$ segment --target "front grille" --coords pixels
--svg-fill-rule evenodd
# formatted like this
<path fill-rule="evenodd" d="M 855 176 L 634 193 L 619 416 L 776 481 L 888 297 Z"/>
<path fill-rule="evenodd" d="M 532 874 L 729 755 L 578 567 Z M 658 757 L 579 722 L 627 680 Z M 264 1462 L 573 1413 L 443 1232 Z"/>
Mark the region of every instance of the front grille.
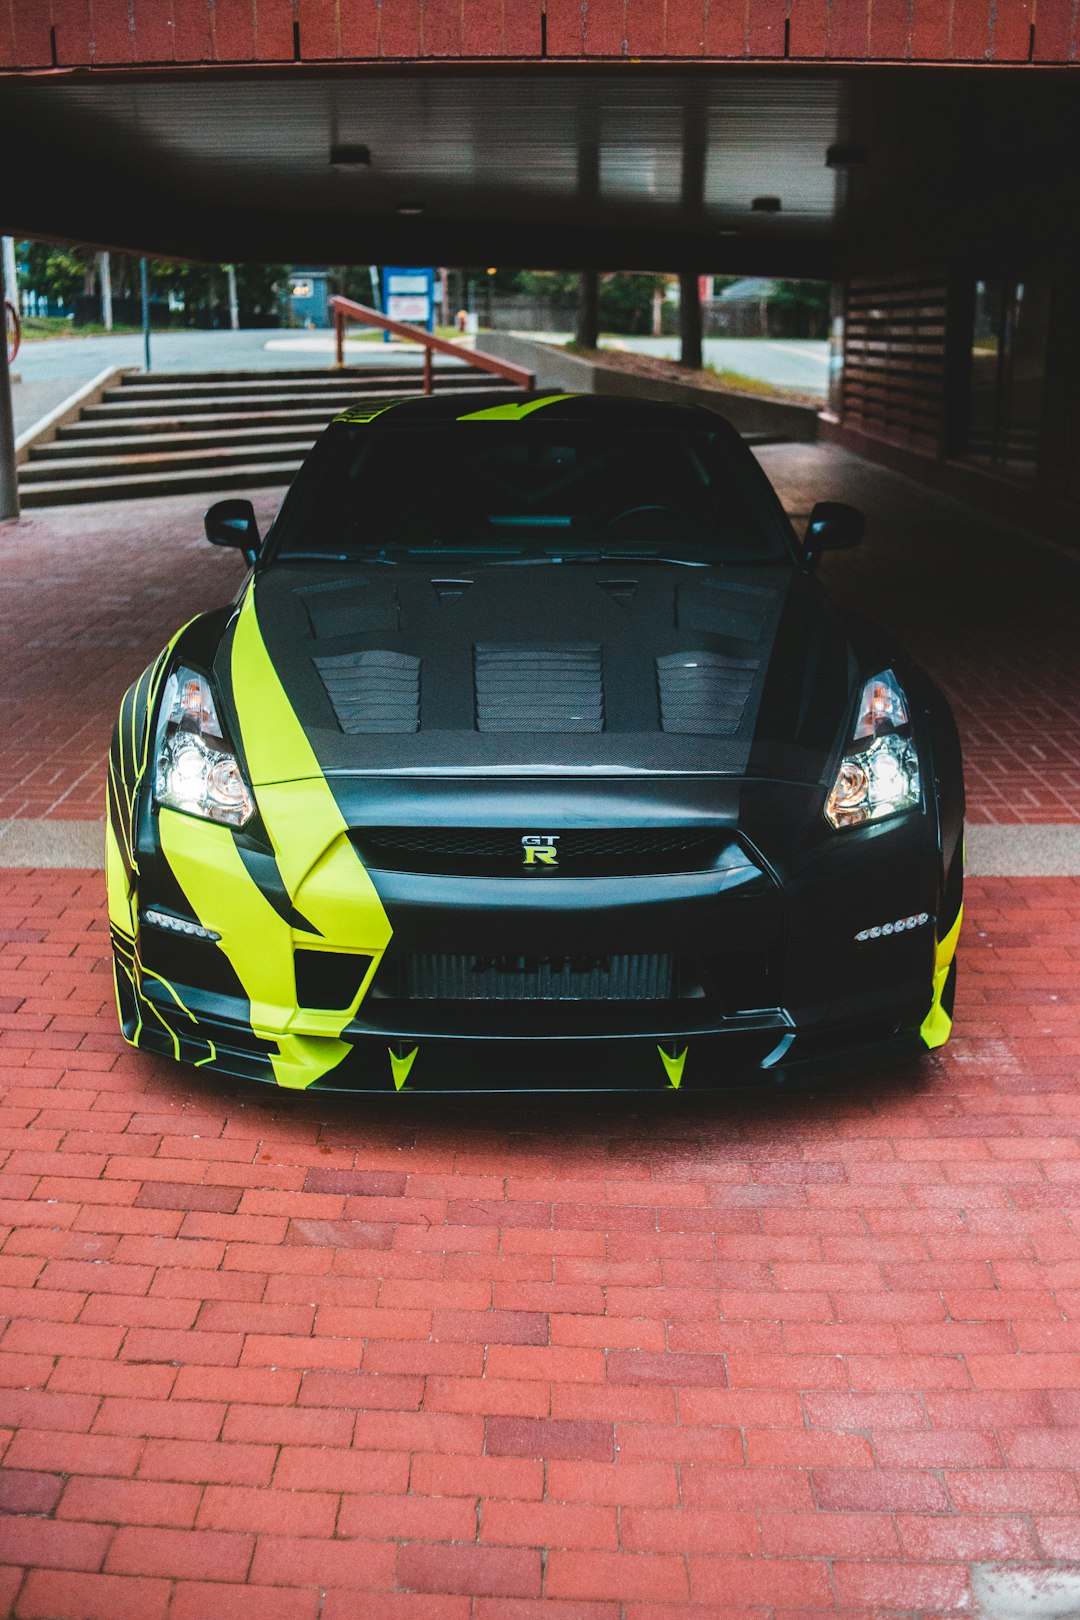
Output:
<path fill-rule="evenodd" d="M 541 875 L 574 877 L 640 875 L 711 870 L 731 840 L 724 831 L 714 830 L 630 828 L 549 830 L 539 826 L 535 829 L 425 828 L 375 827 L 355 830 L 351 836 L 363 863 L 372 869 L 463 876 L 491 876 L 536 875 L 536 866 L 525 867 L 523 837 L 539 835 L 554 837 L 558 867 L 543 866 Z"/>
<path fill-rule="evenodd" d="M 616 955 L 599 957 L 412 954 L 405 961 L 407 996 L 413 1000 L 460 1001 L 660 1001 L 672 998 L 673 960 L 670 955 Z"/>

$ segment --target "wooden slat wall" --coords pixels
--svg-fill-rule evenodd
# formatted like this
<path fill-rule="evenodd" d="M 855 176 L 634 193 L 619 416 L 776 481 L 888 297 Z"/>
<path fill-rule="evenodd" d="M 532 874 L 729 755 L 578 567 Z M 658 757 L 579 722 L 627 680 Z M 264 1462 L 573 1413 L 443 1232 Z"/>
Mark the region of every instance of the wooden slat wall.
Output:
<path fill-rule="evenodd" d="M 0 0 L 0 69 L 187 63 L 435 58 L 764 59 L 1027 63 L 1076 63 L 1080 46 L 1077 0 Z"/>
<path fill-rule="evenodd" d="M 843 425 L 896 445 L 934 455 L 941 453 L 944 437 L 947 282 L 944 275 L 897 275 L 853 280 L 847 288 L 841 418 Z"/>

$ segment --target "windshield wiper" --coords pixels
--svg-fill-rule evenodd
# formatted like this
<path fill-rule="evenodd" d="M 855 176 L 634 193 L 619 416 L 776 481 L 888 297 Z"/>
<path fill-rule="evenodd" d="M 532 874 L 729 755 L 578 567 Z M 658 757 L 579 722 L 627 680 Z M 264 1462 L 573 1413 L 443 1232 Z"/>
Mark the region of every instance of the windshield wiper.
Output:
<path fill-rule="evenodd" d="M 715 566 L 717 559 L 703 561 L 660 555 L 655 553 L 604 549 L 593 551 L 577 551 L 507 559 L 493 565 L 498 566 L 521 566 L 583 564 L 593 564 L 603 562 L 617 562 L 637 565 L 650 564 L 703 568 Z"/>
<path fill-rule="evenodd" d="M 397 566 L 397 559 L 382 555 L 371 555 L 355 552 L 336 552 L 320 550 L 279 552 L 273 561 L 283 562 L 331 561 L 344 563 L 363 562 Z"/>

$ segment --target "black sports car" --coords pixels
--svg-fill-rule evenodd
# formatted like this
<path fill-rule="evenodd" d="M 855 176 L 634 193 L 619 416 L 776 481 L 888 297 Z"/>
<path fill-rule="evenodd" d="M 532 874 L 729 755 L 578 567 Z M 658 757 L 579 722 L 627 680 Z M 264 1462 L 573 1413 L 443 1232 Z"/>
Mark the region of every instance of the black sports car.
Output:
<path fill-rule="evenodd" d="M 824 1074 L 941 1045 L 949 1036 L 962 891 L 963 784 L 957 734 L 947 703 L 924 672 L 876 626 L 838 614 L 814 578 L 819 553 L 859 539 L 861 514 L 837 503 L 819 503 L 800 546 L 757 462 L 733 430 L 713 413 L 618 398 L 529 395 L 492 407 L 489 395 L 415 398 L 345 412 L 322 435 L 261 545 L 249 501 L 226 499 L 206 513 L 209 539 L 240 548 L 251 568 L 233 603 L 187 624 L 124 698 L 109 765 L 108 892 L 122 1033 L 133 1045 L 225 1072 L 298 1088 L 453 1090 L 691 1088 Z"/>

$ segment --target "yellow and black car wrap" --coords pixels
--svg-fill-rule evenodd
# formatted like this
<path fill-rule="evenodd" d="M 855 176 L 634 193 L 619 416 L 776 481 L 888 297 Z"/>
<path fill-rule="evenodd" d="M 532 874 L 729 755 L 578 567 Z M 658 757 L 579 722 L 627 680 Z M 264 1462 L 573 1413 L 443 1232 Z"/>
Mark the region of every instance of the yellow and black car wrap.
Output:
<path fill-rule="evenodd" d="M 962 900 L 963 785 L 954 723 L 932 681 L 882 632 L 831 608 L 764 478 L 727 425 L 707 413 L 569 396 L 436 399 L 345 412 L 313 452 L 233 602 L 184 626 L 122 699 L 108 772 L 107 887 L 120 1026 L 131 1045 L 204 1068 L 285 1087 L 380 1091 L 562 1089 L 683 1091 L 813 1077 L 941 1046 L 951 1027 Z M 717 558 L 706 547 L 701 491 L 683 512 L 680 478 L 706 480 L 712 456 L 724 474 L 724 512 L 738 508 L 738 542 Z M 250 523 L 230 501 L 216 511 L 221 525 Z M 612 515 L 595 514 L 610 483 Z"/>

